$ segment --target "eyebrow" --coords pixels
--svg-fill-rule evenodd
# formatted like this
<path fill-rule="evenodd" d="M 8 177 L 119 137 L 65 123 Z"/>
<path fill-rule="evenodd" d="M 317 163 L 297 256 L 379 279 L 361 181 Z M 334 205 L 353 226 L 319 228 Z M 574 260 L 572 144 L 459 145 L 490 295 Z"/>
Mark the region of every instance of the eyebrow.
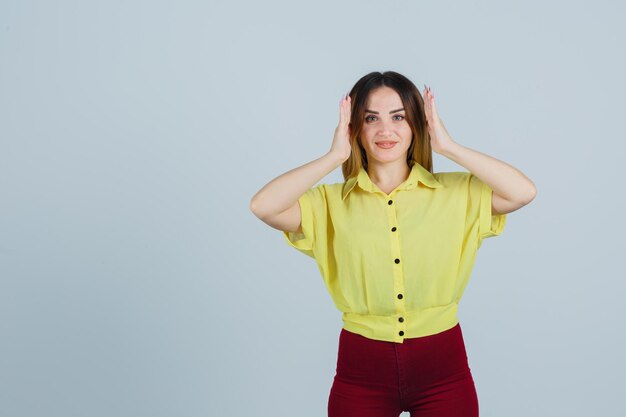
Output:
<path fill-rule="evenodd" d="M 390 114 L 405 110 L 403 109 L 405 108 L 401 108 L 399 109 L 393 110 L 389 112 Z M 367 109 L 366 108 L 365 112 L 376 114 L 379 114 L 379 112 Z"/>

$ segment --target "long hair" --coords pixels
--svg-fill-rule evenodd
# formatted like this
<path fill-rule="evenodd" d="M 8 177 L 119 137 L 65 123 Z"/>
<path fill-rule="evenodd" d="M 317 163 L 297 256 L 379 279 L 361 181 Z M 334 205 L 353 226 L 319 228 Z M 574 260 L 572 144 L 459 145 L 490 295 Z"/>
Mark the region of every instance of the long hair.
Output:
<path fill-rule="evenodd" d="M 372 72 L 359 79 L 350 91 L 351 103 L 350 133 L 351 154 L 347 160 L 342 163 L 342 172 L 345 180 L 357 175 L 362 166 L 367 170 L 368 164 L 366 152 L 362 146 L 360 137 L 365 120 L 365 111 L 368 98 L 371 91 L 384 86 L 391 88 L 399 94 L 405 109 L 406 119 L 413 133 L 411 144 L 407 153 L 407 164 L 410 169 L 416 162 L 432 173 L 432 151 L 424 109 L 424 101 L 418 89 L 408 78 L 394 71 L 385 72 Z"/>

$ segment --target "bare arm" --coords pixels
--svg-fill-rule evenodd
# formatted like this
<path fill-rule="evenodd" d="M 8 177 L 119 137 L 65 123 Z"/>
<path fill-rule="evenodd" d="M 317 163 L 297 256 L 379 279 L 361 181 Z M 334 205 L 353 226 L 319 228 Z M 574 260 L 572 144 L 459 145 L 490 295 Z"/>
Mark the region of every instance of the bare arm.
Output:
<path fill-rule="evenodd" d="M 341 165 L 343 160 L 330 151 L 323 156 L 303 165 L 288 171 L 275 178 L 261 188 L 251 199 L 250 209 L 260 220 L 283 212 L 296 204 L 299 197 L 324 177 Z"/>
<path fill-rule="evenodd" d="M 505 162 L 483 153 L 458 144 L 451 138 L 437 112 L 433 93 L 427 86 L 424 91 L 425 111 L 433 150 L 443 155 L 469 170 L 469 171 L 492 189 L 492 214 L 506 214 L 516 210 L 531 202 L 535 198 L 537 191 L 534 182 L 518 169 Z"/>
<path fill-rule="evenodd" d="M 252 198 L 250 202 L 250 210 L 260 219 L 272 227 L 286 231 L 300 231 L 301 216 L 298 199 L 315 184 L 343 163 L 351 154 L 349 127 L 351 112 L 351 100 L 349 96 L 343 96 L 340 102 L 340 120 L 335 132 L 331 149 L 323 156 L 296 168 L 286 172 L 275 178 L 260 189 Z"/>
<path fill-rule="evenodd" d="M 531 202 L 535 197 L 537 193 L 534 182 L 518 169 L 507 163 L 491 156 L 456 143 L 454 143 L 443 152 L 445 156 L 466 168 L 485 183 L 492 189 L 492 214 L 505 214 L 515 211 Z"/>

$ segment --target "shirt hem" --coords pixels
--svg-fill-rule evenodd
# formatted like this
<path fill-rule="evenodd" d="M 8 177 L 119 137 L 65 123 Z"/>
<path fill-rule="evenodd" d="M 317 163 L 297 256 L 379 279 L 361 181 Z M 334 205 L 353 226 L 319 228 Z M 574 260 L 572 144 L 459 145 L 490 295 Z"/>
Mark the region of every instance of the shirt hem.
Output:
<path fill-rule="evenodd" d="M 370 339 L 402 343 L 405 339 L 433 335 L 454 327 L 458 322 L 458 303 L 449 303 L 451 304 L 403 312 L 399 312 L 394 315 L 381 316 L 381 315 L 360 314 L 349 312 L 343 312 L 342 319 L 344 329 L 361 335 Z"/>

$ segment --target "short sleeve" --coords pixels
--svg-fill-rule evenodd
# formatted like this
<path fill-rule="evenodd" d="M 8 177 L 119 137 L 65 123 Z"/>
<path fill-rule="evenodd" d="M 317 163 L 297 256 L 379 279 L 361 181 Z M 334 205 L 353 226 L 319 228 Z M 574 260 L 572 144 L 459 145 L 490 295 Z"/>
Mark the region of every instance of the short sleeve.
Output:
<path fill-rule="evenodd" d="M 315 258 L 315 245 L 324 244 L 323 240 L 325 235 L 324 230 L 324 224 L 327 214 L 326 194 L 324 184 L 321 184 L 308 190 L 297 200 L 300 208 L 302 233 L 282 231 L 282 233 L 287 243 L 298 250 L 311 258 Z"/>
<path fill-rule="evenodd" d="M 504 229 L 506 222 L 506 214 L 492 214 L 492 196 L 493 190 L 476 176 L 470 173 L 469 176 L 469 194 L 468 217 L 471 221 L 478 221 L 478 233 L 479 241 L 491 237 L 500 235 Z"/>

